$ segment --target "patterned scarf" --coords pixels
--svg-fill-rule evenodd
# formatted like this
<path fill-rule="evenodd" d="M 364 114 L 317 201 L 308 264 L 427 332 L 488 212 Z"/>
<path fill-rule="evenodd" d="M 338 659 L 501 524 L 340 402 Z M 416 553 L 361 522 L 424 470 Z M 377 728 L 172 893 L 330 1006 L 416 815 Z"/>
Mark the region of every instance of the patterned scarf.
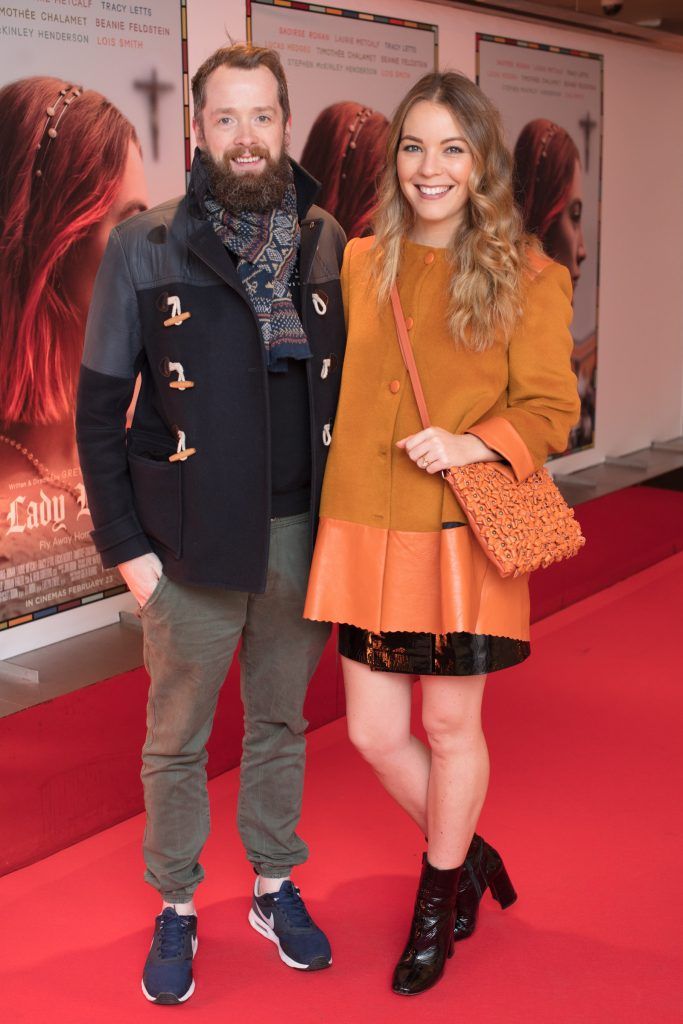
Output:
<path fill-rule="evenodd" d="M 309 358 L 311 353 L 308 341 L 292 299 L 290 283 L 296 264 L 300 242 L 300 228 L 298 220 L 295 188 L 292 183 L 287 189 L 281 206 L 271 211 L 232 213 L 226 210 L 210 195 L 205 196 L 204 205 L 216 233 L 228 250 L 238 256 L 237 271 L 257 318 L 266 353 L 267 368 L 272 372 L 287 372 L 287 358 L 302 359 Z"/>

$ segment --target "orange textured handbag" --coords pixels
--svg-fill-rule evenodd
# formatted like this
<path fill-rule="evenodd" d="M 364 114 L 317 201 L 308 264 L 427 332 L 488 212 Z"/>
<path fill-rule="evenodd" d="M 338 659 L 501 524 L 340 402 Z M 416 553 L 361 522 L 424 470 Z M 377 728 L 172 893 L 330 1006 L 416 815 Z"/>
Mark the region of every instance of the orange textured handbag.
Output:
<path fill-rule="evenodd" d="M 519 483 L 509 466 L 498 462 L 478 463 L 442 471 L 443 478 L 453 491 L 466 516 L 472 530 L 484 551 L 503 577 L 523 575 L 576 555 L 585 543 L 579 523 L 547 471 L 541 468 Z M 398 293 L 395 285 L 390 294 L 401 352 L 411 380 L 423 427 L 428 428 L 431 424 Z"/>

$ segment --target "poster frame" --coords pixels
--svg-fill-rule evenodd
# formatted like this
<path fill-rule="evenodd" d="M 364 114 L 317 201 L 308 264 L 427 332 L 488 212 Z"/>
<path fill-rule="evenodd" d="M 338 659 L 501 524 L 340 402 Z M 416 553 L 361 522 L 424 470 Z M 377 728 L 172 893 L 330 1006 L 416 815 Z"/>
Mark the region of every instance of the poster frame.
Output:
<path fill-rule="evenodd" d="M 596 398 L 599 392 L 599 346 L 601 339 L 601 333 L 599 327 L 601 268 L 603 168 L 604 152 L 604 111 L 605 59 L 604 55 L 591 51 L 520 39 L 499 34 L 476 32 L 475 37 L 475 83 L 480 86 L 480 47 L 482 42 L 493 43 L 515 46 L 524 49 L 594 60 L 599 62 L 599 146 L 597 205 L 596 283 L 595 319 L 598 349 L 598 360 L 596 368 Z M 592 442 L 550 457 L 554 462 L 571 455 L 595 449 L 599 417 L 598 407 L 600 403 L 596 400 Z"/>
<path fill-rule="evenodd" d="M 120 583 L 97 592 L 76 597 L 11 618 L 3 618 L 3 609 L 0 603 L 0 659 L 15 657 L 117 622 L 121 611 L 132 611 L 136 604 L 125 583 Z M 178 0 L 180 59 L 178 68 L 182 90 L 182 137 L 185 177 L 188 182 L 192 159 L 187 0 Z"/>
<path fill-rule="evenodd" d="M 247 43 L 253 46 L 252 25 L 252 9 L 255 5 L 275 7 L 307 13 L 328 15 L 342 18 L 405 28 L 428 31 L 432 33 L 434 38 L 434 69 L 439 71 L 439 43 L 438 39 L 439 29 L 437 24 L 342 8 L 335 6 L 305 2 L 301 0 L 246 0 L 246 11 Z"/>

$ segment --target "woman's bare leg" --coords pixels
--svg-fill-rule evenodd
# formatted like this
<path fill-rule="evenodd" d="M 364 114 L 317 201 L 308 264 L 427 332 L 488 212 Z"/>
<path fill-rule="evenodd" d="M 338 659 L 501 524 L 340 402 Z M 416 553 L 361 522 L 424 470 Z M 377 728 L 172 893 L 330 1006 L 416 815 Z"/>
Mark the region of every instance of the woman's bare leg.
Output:
<path fill-rule="evenodd" d="M 373 671 L 366 665 L 341 657 L 346 691 L 347 725 L 351 742 L 369 763 L 388 792 L 416 823 L 424 835 L 427 827 L 427 797 L 430 769 L 430 755 L 425 745 L 410 733 L 412 693 L 415 676 Z"/>
<path fill-rule="evenodd" d="M 429 742 L 429 749 L 410 732 L 413 676 L 373 671 L 366 665 L 342 657 L 347 703 L 347 725 L 351 741 L 370 764 L 385 788 L 429 838 L 429 860 L 433 867 L 445 869 L 463 864 L 486 795 L 489 773 L 488 752 L 481 724 L 481 706 L 486 677 L 422 677 L 423 719 Z"/>
<path fill-rule="evenodd" d="M 463 863 L 485 799 L 489 777 L 489 757 L 481 722 L 481 707 L 486 676 L 442 677 L 422 677 L 423 703 L 423 723 L 428 736 L 431 758 L 427 803 L 428 860 L 433 866 L 440 869 L 450 869 Z"/>

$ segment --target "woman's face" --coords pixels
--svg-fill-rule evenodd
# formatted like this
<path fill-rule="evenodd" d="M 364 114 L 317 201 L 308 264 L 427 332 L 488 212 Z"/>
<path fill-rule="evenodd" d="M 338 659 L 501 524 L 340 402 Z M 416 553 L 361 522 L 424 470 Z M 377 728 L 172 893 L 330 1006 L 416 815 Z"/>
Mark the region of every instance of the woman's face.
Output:
<path fill-rule="evenodd" d="M 92 228 L 88 236 L 74 246 L 70 254 L 64 282 L 70 301 L 76 304 L 85 318 L 88 311 L 95 279 L 111 230 L 125 219 L 148 208 L 148 195 L 141 155 L 136 144 L 130 141 L 127 158 L 118 192 L 106 217 Z"/>
<path fill-rule="evenodd" d="M 581 220 L 583 201 L 582 176 L 580 162 L 576 160 L 568 199 L 558 218 L 553 222 L 544 240 L 545 247 L 551 257 L 566 267 L 571 275 L 573 284 L 575 287 L 581 274 L 580 266 L 586 257 L 586 253 Z"/>
<path fill-rule="evenodd" d="M 462 222 L 469 197 L 469 180 L 473 165 L 473 156 L 460 125 L 447 107 L 430 101 L 420 101 L 411 108 L 404 121 L 397 156 L 397 173 L 401 191 L 414 212 L 415 221 L 411 236 L 414 241 L 439 247 L 447 247 Z"/>

